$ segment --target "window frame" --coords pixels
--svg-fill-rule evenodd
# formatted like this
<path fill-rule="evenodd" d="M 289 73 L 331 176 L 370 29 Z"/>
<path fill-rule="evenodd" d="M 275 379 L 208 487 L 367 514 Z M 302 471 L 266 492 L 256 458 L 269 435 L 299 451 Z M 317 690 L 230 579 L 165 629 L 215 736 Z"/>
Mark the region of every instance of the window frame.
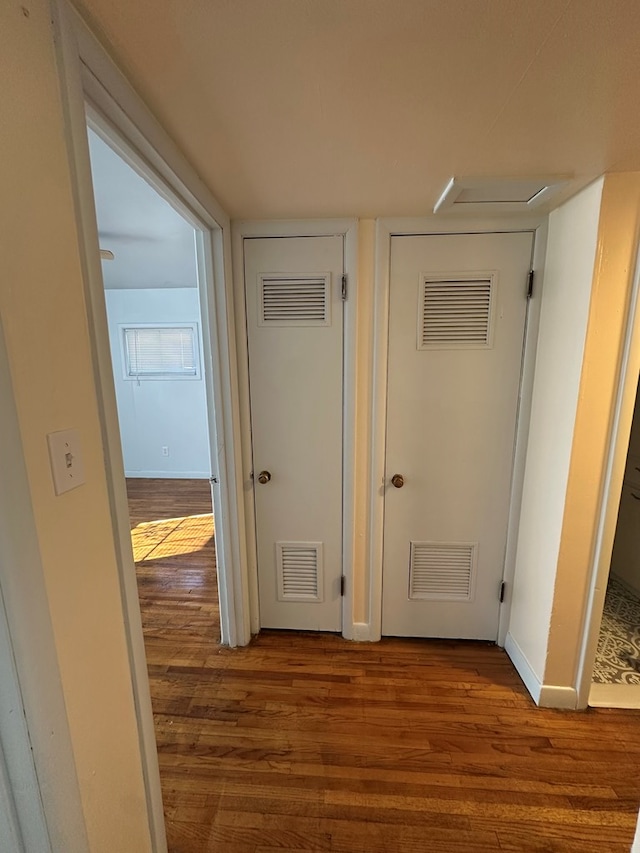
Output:
<path fill-rule="evenodd" d="M 193 381 L 202 379 L 199 334 L 199 325 L 197 321 L 178 321 L 176 322 L 131 322 L 118 324 L 118 331 L 123 380 L 128 381 L 138 382 L 155 381 Z M 188 373 L 160 372 L 151 374 L 137 373 L 130 373 L 130 365 L 126 340 L 126 331 L 138 329 L 190 329 L 192 334 L 195 373 Z"/>

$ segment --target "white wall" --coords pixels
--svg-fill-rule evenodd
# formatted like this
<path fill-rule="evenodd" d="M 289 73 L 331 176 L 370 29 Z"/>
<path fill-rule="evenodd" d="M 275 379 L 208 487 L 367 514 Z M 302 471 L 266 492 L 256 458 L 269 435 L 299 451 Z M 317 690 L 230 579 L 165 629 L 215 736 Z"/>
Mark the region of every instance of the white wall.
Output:
<path fill-rule="evenodd" d="M 101 248 L 112 251 L 115 257 L 103 265 L 103 278 L 106 289 L 135 288 L 164 288 L 193 286 L 197 279 L 196 252 L 193 227 L 139 174 L 130 166 L 94 132 L 89 130 L 89 140 L 93 189 Z"/>
<path fill-rule="evenodd" d="M 130 477 L 166 477 L 207 478 L 211 475 L 204 379 L 202 373 L 202 345 L 199 339 L 200 373 L 198 379 L 164 380 L 133 380 L 124 378 L 119 324 L 136 323 L 197 322 L 201 339 L 199 296 L 197 288 L 145 289 L 106 290 L 106 300 L 118 411 L 126 475 Z M 162 449 L 165 445 L 169 450 L 169 456 L 163 456 Z"/>
<path fill-rule="evenodd" d="M 602 178 L 553 212 L 550 218 L 530 427 L 516 561 L 512 606 L 507 647 L 526 681 L 542 683 L 544 673 L 566 493 L 591 293 L 603 183 Z"/>
<path fill-rule="evenodd" d="M 49 849 L 32 834 L 39 830 L 38 812 L 44 806 L 48 831 L 53 850 L 74 853 L 87 850 L 87 841 L 56 652 L 22 447 L 2 328 L 0 323 L 0 469 L 0 631 L 1 660 L 5 652 L 13 660 L 0 676 L 0 753 L 4 753 L 27 849 L 40 850 Z M 11 679 L 13 664 L 19 674 L 19 696 L 24 704 L 24 715 L 6 706 L 12 698 Z M 19 722 L 28 726 L 28 736 L 22 753 Z M 10 642 L 1 636 L 5 603 Z M 28 782 L 33 763 L 37 774 L 35 791 Z M 11 772 L 11 754 L 22 770 L 17 776 Z M 3 847 L 3 832 L 0 828 L 0 850 L 12 850 L 10 843 Z M 14 693 L 13 699 L 18 705 L 19 699 Z M 28 814 L 32 807 L 37 814 Z"/>
<path fill-rule="evenodd" d="M 590 679 L 598 625 L 609 569 L 617 509 L 622 483 L 640 364 L 640 346 L 633 338 L 625 357 L 628 377 L 623 395 L 619 396 L 621 363 L 626 349 L 628 314 L 636 264 L 640 226 L 640 173 L 614 173 L 606 176 L 601 201 L 596 254 L 570 464 L 544 677 L 546 685 L 555 685 L 568 693 L 580 678 L 578 704 L 586 704 L 585 678 Z M 594 614 L 589 642 L 594 644 L 588 654 L 583 643 L 586 620 L 590 611 Z M 616 437 L 612 451 L 613 412 L 619 401 Z M 585 668 L 580 667 L 584 654 Z"/>
<path fill-rule="evenodd" d="M 0 184 L 3 188 L 0 209 L 0 308 L 33 517 L 32 535 L 39 548 L 42 572 L 33 570 L 33 595 L 48 607 L 59 673 L 51 673 L 61 687 L 87 838 L 86 845 L 72 825 L 68 844 L 61 840 L 55 850 L 107 853 L 151 850 L 149 820 L 113 530 L 107 486 L 76 223 L 51 20 L 51 6 L 47 0 L 9 0 L 0 4 L 0 64 L 3 78 L 12 84 L 0 87 Z M 58 497 L 54 492 L 47 450 L 47 433 L 73 427 L 80 431 L 86 483 Z M 71 774 L 65 765 L 56 778 L 58 803 L 73 797 Z M 43 706 L 40 714 L 49 719 L 51 741 L 59 740 L 60 729 L 50 707 Z M 44 628 L 37 622 L 23 626 L 37 634 Z M 43 750 L 39 740 L 33 741 L 34 754 Z M 24 654 L 33 658 L 33 651 L 23 645 Z M 11 470 L 2 469 L 2 478 L 11 476 Z M 42 663 L 35 658 L 32 664 L 37 671 Z M 7 594 L 7 608 L 14 610 Z"/>

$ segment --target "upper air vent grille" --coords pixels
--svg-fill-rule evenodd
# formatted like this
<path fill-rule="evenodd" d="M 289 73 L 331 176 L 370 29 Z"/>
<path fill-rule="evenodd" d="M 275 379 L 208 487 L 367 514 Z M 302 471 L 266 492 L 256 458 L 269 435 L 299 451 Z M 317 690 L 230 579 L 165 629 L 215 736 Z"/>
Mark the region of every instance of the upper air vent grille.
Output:
<path fill-rule="evenodd" d="M 461 347 L 486 347 L 490 345 L 493 281 L 491 276 L 474 279 L 451 278 L 434 280 L 425 278 L 422 283 L 418 333 L 418 349 Z"/>
<path fill-rule="evenodd" d="M 259 280 L 259 325 L 294 326 L 325 326 L 330 324 L 330 274 L 309 276 L 294 276 L 262 275 Z"/>

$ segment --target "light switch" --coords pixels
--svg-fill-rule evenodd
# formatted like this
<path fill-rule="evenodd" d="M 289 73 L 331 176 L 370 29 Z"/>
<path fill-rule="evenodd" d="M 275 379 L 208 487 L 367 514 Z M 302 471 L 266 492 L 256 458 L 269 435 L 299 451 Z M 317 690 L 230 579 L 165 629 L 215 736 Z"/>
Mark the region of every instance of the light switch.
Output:
<path fill-rule="evenodd" d="M 71 429 L 47 434 L 50 459 L 55 491 L 57 496 L 80 485 L 85 482 L 84 469 L 80 443 L 79 430 Z"/>

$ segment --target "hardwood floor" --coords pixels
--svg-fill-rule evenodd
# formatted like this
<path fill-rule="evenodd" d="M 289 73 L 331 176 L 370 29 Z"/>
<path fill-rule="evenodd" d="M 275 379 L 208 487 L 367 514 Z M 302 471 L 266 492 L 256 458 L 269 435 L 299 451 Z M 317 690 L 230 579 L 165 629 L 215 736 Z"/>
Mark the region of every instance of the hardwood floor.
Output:
<path fill-rule="evenodd" d="M 483 643 L 387 639 L 378 644 L 351 644 L 334 635 L 264 632 L 246 649 L 230 650 L 218 646 L 217 607 L 211 521 L 200 517 L 210 511 L 208 482 L 173 481 L 129 481 L 134 540 L 140 559 L 138 572 L 170 853 L 311 853 L 474 853 L 478 851 L 577 851 L 581 853 L 629 853 L 640 799 L 640 712 L 597 710 L 580 713 L 536 709 L 503 650 Z"/>

